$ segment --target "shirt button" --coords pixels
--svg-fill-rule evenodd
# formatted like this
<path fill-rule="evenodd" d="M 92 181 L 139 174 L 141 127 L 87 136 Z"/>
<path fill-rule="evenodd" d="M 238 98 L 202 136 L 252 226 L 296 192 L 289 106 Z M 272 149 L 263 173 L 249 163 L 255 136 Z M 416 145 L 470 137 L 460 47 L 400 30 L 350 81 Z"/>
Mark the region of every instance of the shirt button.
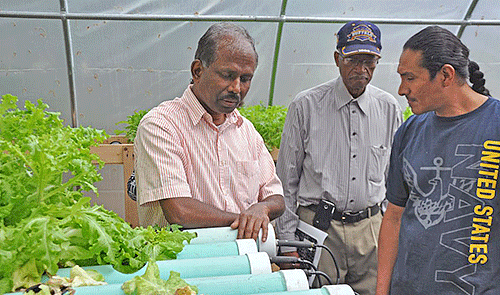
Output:
<path fill-rule="evenodd" d="M 355 132 L 353 132 L 352 135 L 355 136 L 358 134 Z"/>
<path fill-rule="evenodd" d="M 353 182 L 355 179 L 356 181 L 356 177 L 352 177 Z"/>
<path fill-rule="evenodd" d="M 354 203 L 354 200 L 350 200 L 350 203 Z"/>
<path fill-rule="evenodd" d="M 351 157 L 356 158 L 356 155 L 355 154 Z"/>

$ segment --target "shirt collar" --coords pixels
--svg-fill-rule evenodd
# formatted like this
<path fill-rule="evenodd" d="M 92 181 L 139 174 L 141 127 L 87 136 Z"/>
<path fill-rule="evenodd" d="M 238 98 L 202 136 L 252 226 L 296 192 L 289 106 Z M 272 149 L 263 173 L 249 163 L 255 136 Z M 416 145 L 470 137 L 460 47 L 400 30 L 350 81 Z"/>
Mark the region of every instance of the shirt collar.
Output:
<path fill-rule="evenodd" d="M 183 94 L 182 98 L 186 102 L 188 115 L 193 125 L 197 125 L 204 117 L 205 120 L 213 125 L 213 120 L 211 116 L 205 109 L 201 104 L 194 94 L 191 89 L 192 85 L 189 85 Z M 225 122 L 220 126 L 225 125 L 235 124 L 239 127 L 243 123 L 243 119 L 239 112 L 235 109 L 232 113 L 226 114 L 226 118 Z"/>
<path fill-rule="evenodd" d="M 353 98 L 351 94 L 348 91 L 341 77 L 337 77 L 335 88 L 336 108 L 339 110 L 351 102 L 356 102 L 360 108 L 363 113 L 367 113 L 369 105 L 370 89 L 369 84 L 367 85 L 363 94 L 357 98 Z"/>

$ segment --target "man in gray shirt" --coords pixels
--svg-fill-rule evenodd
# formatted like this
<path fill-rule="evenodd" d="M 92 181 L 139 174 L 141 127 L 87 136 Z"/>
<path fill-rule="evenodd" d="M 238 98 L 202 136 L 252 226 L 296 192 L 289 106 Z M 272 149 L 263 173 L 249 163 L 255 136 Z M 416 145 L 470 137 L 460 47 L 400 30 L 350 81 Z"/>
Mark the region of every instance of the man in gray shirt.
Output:
<path fill-rule="evenodd" d="M 375 294 L 377 269 L 377 240 L 382 217 L 380 208 L 385 196 L 385 184 L 393 135 L 402 122 L 402 114 L 399 104 L 392 95 L 369 84 L 380 56 L 381 46 L 379 28 L 372 23 L 355 20 L 344 25 L 337 34 L 338 42 L 334 57 L 341 77 L 299 93 L 290 105 L 283 132 L 277 167 L 277 172 L 284 185 L 286 211 L 277 221 L 277 232 L 279 240 L 294 240 L 299 219 L 329 233 L 324 245 L 332 250 L 340 270 L 340 282 L 348 284 L 359 294 Z M 324 250 L 318 268 L 334 279 L 337 275 L 331 259 Z M 284 255 L 298 256 L 296 249 L 281 247 Z"/>

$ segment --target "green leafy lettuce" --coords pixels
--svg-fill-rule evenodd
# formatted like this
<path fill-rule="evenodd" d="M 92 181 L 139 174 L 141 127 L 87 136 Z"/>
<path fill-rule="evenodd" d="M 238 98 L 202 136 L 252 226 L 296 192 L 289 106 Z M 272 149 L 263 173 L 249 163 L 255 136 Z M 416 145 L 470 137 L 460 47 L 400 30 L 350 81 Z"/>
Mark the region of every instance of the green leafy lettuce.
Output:
<path fill-rule="evenodd" d="M 58 113 L 45 111 L 48 106 L 39 100 L 37 106 L 27 100 L 25 106 L 26 110 L 19 110 L 16 105 L 17 97 L 10 95 L 3 95 L 0 108 L 0 223 L 7 225 L 14 225 L 31 214 L 31 210 L 41 203 L 70 205 L 81 196 L 82 191 L 97 191 L 93 183 L 102 179 L 92 161 L 98 161 L 101 167 L 102 163 L 97 155 L 90 153 L 90 146 L 95 146 L 105 138 L 105 132 L 88 127 L 73 128 L 63 125 Z M 63 182 L 63 175 L 68 175 L 69 181 Z"/>
<path fill-rule="evenodd" d="M 131 115 L 127 116 L 127 119 L 123 121 L 118 122 L 115 124 L 125 124 L 124 130 L 118 130 L 114 132 L 117 134 L 125 134 L 125 137 L 131 142 L 133 142 L 136 136 L 137 130 L 137 128 L 143 116 L 147 114 L 149 110 L 138 110 L 140 111 L 136 111 Z"/>
<path fill-rule="evenodd" d="M 277 105 L 271 106 L 253 105 L 255 106 L 242 107 L 238 109 L 241 115 L 248 119 L 253 124 L 257 131 L 262 137 L 266 146 L 270 152 L 275 148 L 279 149 L 281 141 L 281 136 L 287 112 L 287 107 Z"/>
<path fill-rule="evenodd" d="M 413 113 L 411 109 L 411 107 L 407 106 L 403 113 L 403 121 L 406 121 L 409 117 L 413 115 Z"/>
<path fill-rule="evenodd" d="M 123 284 L 122 289 L 126 295 L 139 295 L 143 294 L 154 295 L 156 294 L 161 295 L 174 295 L 180 288 L 184 294 L 197 294 L 198 290 L 195 286 L 190 285 L 180 278 L 180 274 L 174 271 L 170 271 L 170 275 L 168 280 L 164 280 L 160 278 L 159 268 L 155 261 L 150 261 L 143 276 L 137 276 Z"/>
<path fill-rule="evenodd" d="M 17 108 L 17 97 L 10 95 L 3 95 L 0 105 L 0 294 L 39 283 L 43 273 L 54 275 L 60 267 L 112 264 L 118 271 L 132 273 L 142 268 L 149 259 L 174 259 L 183 247 L 183 241 L 192 239 L 196 234 L 188 232 L 181 232 L 176 224 L 165 228 L 133 228 L 115 213 L 96 205 L 92 206 L 89 198 L 83 195 L 84 190 L 97 192 L 94 183 L 102 179 L 97 169 L 103 165 L 96 154 L 90 153 L 90 147 L 102 142 L 106 136 L 105 132 L 88 127 L 73 128 L 65 126 L 57 113 L 47 111 L 48 106 L 39 100 L 37 105 L 26 100 L 24 111 Z"/>
<path fill-rule="evenodd" d="M 53 276 L 46 282 L 42 284 L 37 284 L 29 288 L 31 289 L 24 291 L 28 295 L 33 295 L 37 294 L 41 295 L 62 294 L 70 293 L 75 292 L 73 288 L 83 286 L 98 286 L 107 284 L 104 280 L 104 276 L 96 271 L 94 270 L 85 270 L 79 266 L 75 266 L 70 269 L 70 277 L 65 277 Z"/>
<path fill-rule="evenodd" d="M 85 270 L 77 265 L 76 265 L 71 268 L 70 273 L 70 279 L 72 287 L 87 286 L 100 285 L 106 284 L 104 281 L 104 276 L 98 272 L 94 270 Z"/>

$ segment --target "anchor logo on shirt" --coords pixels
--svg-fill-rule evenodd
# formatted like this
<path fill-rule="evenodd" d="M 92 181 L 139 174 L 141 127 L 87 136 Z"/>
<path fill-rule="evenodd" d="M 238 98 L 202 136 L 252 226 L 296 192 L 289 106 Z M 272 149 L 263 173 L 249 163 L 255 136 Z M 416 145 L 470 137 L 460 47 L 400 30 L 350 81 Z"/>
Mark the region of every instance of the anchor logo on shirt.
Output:
<path fill-rule="evenodd" d="M 421 170 L 436 170 L 436 176 L 428 181 L 431 186 L 430 192 L 424 192 L 420 187 L 418 183 L 417 173 L 406 159 L 403 159 L 403 166 L 405 179 L 411 188 L 410 198 L 413 202 L 414 211 L 417 218 L 425 229 L 440 223 L 444 218 L 447 211 L 452 211 L 454 204 L 454 197 L 448 194 L 448 191 L 443 189 L 443 180 L 441 177 L 441 171 L 451 171 L 452 168 L 446 167 L 442 167 L 443 163 L 443 159 L 440 157 L 436 157 L 433 161 L 434 166 L 428 167 L 421 167 Z"/>

